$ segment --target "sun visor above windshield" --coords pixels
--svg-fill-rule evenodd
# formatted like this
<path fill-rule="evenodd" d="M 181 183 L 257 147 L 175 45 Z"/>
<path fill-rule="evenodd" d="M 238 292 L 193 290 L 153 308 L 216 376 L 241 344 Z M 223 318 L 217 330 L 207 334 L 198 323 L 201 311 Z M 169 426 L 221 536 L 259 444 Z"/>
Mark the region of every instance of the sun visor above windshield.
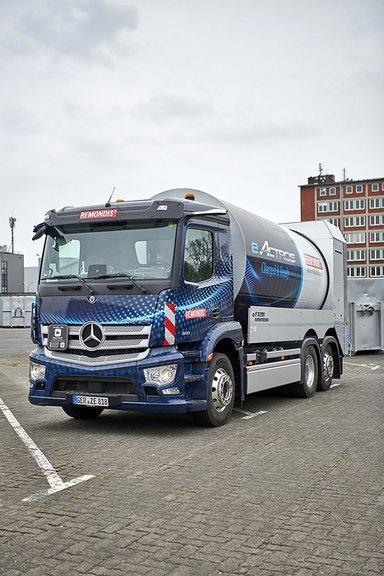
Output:
<path fill-rule="evenodd" d="M 151 200 L 147 201 L 141 201 L 112 203 L 108 206 L 67 207 L 57 211 L 53 209 L 46 214 L 45 223 L 48 226 L 61 226 L 67 224 L 87 222 L 88 223 L 98 222 L 138 220 L 171 219 L 178 219 L 182 217 L 184 213 L 184 203 L 176 200 Z"/>

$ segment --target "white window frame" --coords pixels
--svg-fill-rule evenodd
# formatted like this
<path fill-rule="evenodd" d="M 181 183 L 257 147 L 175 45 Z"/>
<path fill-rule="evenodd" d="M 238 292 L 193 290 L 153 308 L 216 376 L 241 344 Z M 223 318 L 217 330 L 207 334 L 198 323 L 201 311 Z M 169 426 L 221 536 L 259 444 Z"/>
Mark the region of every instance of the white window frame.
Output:
<path fill-rule="evenodd" d="M 339 205 L 338 201 L 333 201 L 329 202 L 319 202 L 317 205 L 317 212 L 318 214 L 328 212 L 338 212 L 339 206 Z"/>
<path fill-rule="evenodd" d="M 366 251 L 365 249 L 361 250 L 357 250 L 353 249 L 355 250 L 348 250 L 347 253 L 347 260 L 350 261 L 365 261 L 366 259 Z"/>
<path fill-rule="evenodd" d="M 369 201 L 369 205 L 370 209 L 379 209 L 384 208 L 384 197 L 378 197 L 374 198 L 370 198 Z"/>
<path fill-rule="evenodd" d="M 320 188 L 319 189 L 319 196 L 326 196 L 327 193 L 327 189 L 323 187 L 322 187 Z"/>
<path fill-rule="evenodd" d="M 365 244 L 366 239 L 365 238 L 365 232 L 351 232 L 345 234 L 345 238 L 348 244 Z"/>
<path fill-rule="evenodd" d="M 371 187 L 372 192 L 379 192 L 379 184 L 377 183 L 373 183 L 372 182 Z"/>
<path fill-rule="evenodd" d="M 332 196 L 336 195 L 336 187 L 332 186 L 333 187 L 329 187 L 329 195 L 333 195 Z"/>
<path fill-rule="evenodd" d="M 358 199 L 354 200 L 345 200 L 344 203 L 344 210 L 347 211 L 361 210 L 365 210 L 365 199 Z"/>
<path fill-rule="evenodd" d="M 358 267 L 352 266 L 351 267 L 347 267 L 347 276 L 350 277 L 366 277 L 366 267 L 362 266 L 356 266 Z"/>
<path fill-rule="evenodd" d="M 370 270 L 370 277 L 383 277 L 384 275 L 384 266 L 371 266 L 369 272 Z"/>
<path fill-rule="evenodd" d="M 384 243 L 384 231 L 378 231 L 376 232 L 370 232 L 370 243 Z"/>
<path fill-rule="evenodd" d="M 359 184 L 357 184 L 356 187 L 356 193 L 363 193 L 363 185 Z"/>
<path fill-rule="evenodd" d="M 352 194 L 353 192 L 353 186 L 351 185 L 346 185 L 346 194 Z"/>
<path fill-rule="evenodd" d="M 370 249 L 369 253 L 370 255 L 370 260 L 373 261 L 380 260 L 384 260 L 384 248 L 376 248 L 374 249 Z"/>
<path fill-rule="evenodd" d="M 338 207 L 339 209 L 338 202 L 336 201 L 331 201 L 333 202 L 329 202 L 329 207 L 328 211 L 331 212 L 338 212 Z"/>
<path fill-rule="evenodd" d="M 370 226 L 384 226 L 384 215 L 382 214 L 373 214 L 375 215 L 370 215 Z"/>
<path fill-rule="evenodd" d="M 358 227 L 364 227 L 365 225 L 365 216 L 350 216 L 344 218 L 344 226 L 345 228 Z"/>

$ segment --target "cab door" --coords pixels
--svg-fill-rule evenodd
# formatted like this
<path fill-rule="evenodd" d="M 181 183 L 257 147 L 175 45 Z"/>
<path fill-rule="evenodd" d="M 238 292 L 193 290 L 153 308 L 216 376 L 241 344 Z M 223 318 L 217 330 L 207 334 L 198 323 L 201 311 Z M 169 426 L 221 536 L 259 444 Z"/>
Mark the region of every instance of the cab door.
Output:
<path fill-rule="evenodd" d="M 181 271 L 180 287 L 178 294 L 176 309 L 177 310 L 178 342 L 187 342 L 200 341 L 213 326 L 228 319 L 233 311 L 232 259 L 231 251 L 226 244 L 229 237 L 228 227 L 222 227 L 218 224 L 195 220 L 191 220 L 185 230 Z"/>

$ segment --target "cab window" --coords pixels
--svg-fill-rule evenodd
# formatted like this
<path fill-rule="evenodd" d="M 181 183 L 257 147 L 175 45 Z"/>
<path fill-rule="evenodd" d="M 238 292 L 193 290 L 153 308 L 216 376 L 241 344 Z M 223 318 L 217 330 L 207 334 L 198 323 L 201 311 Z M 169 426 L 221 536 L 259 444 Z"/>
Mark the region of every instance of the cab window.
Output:
<path fill-rule="evenodd" d="M 184 279 L 188 282 L 200 283 L 212 277 L 213 273 L 213 240 L 211 231 L 195 228 L 188 228 L 186 235 L 184 258 Z"/>

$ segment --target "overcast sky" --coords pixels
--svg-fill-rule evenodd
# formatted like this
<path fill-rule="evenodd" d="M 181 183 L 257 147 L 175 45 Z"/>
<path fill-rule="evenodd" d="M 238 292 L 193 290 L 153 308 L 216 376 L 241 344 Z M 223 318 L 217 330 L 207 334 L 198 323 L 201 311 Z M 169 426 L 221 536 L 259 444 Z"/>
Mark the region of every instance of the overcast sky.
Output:
<path fill-rule="evenodd" d="M 129 199 L 146 198 L 169 188 L 186 187 L 198 188 L 279 222 L 300 219 L 298 186 L 317 173 L 321 162 L 325 171 L 342 180 L 343 167 L 350 179 L 384 177 L 383 159 L 384 97 L 384 0 L 0 0 L 0 151 L 0 244 L 10 245 L 9 215 L 16 217 L 15 251 L 25 253 L 25 265 L 35 265 L 42 248 L 41 241 L 31 243 L 33 225 L 43 221 L 46 210 L 67 205 L 87 205 L 106 202 L 114 186 L 118 197 Z"/>

